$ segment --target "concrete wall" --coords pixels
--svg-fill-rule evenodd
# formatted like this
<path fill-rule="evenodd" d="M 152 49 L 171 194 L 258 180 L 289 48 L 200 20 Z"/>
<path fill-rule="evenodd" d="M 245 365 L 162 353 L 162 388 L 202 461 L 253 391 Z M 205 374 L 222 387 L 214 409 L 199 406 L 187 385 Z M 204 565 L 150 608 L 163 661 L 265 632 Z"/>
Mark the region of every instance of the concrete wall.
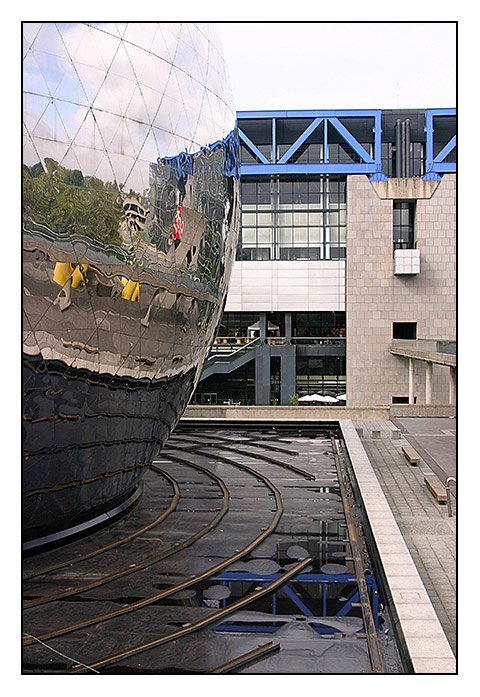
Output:
<path fill-rule="evenodd" d="M 208 420 L 222 418 L 230 419 L 275 420 L 335 420 L 344 419 L 380 421 L 389 419 L 389 407 L 360 407 L 353 409 L 346 407 L 336 407 L 278 406 L 274 407 L 262 406 L 205 406 L 189 405 L 184 413 L 184 418 L 200 418 Z"/>
<path fill-rule="evenodd" d="M 312 407 L 252 406 L 248 407 L 193 405 L 188 406 L 182 418 L 217 419 L 246 419 L 259 420 L 263 419 L 274 420 L 333 420 L 350 419 L 354 421 L 380 421 L 387 420 L 391 417 L 442 417 L 455 416 L 456 408 L 452 405 L 407 405 L 391 405 L 372 407 L 342 407 L 338 406 Z"/>
<path fill-rule="evenodd" d="M 331 261 L 298 261 L 293 262 L 285 261 L 267 261 L 257 262 L 241 261 L 234 264 L 225 310 L 229 312 L 298 311 L 345 311 L 345 260 Z"/>
<path fill-rule="evenodd" d="M 368 404 L 391 404 L 392 396 L 408 396 L 408 360 L 389 354 L 393 322 L 417 321 L 417 337 L 422 338 L 456 339 L 456 258 L 455 254 L 456 234 L 456 174 L 446 174 L 438 185 L 421 189 L 423 195 L 431 197 L 417 199 L 415 229 L 415 237 L 421 257 L 421 272 L 415 276 L 393 276 L 393 198 L 381 198 L 380 196 L 408 197 L 412 194 L 405 181 L 404 196 L 399 182 L 394 193 L 388 189 L 381 191 L 364 175 L 352 175 L 348 177 L 347 194 L 347 226 L 346 312 L 347 324 L 347 404 L 352 407 Z M 433 369 L 432 390 L 432 402 L 448 404 L 448 368 L 434 365 Z M 425 363 L 415 362 L 415 393 L 418 403 L 425 403 Z"/>

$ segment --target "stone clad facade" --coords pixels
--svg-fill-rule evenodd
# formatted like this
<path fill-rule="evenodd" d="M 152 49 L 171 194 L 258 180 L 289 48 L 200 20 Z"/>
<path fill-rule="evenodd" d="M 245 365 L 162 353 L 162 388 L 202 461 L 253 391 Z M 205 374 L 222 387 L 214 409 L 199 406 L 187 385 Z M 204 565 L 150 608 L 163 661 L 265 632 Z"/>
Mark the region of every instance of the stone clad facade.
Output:
<path fill-rule="evenodd" d="M 427 182 L 419 180 L 419 191 L 414 188 L 415 179 L 373 183 L 364 175 L 348 176 L 347 197 L 347 253 L 346 276 L 347 358 L 347 395 L 349 407 L 368 404 L 391 404 L 393 396 L 408 397 L 408 359 L 390 354 L 393 322 L 417 322 L 417 338 L 456 339 L 456 174 L 445 174 L 441 181 Z M 416 248 L 420 251 L 420 274 L 394 276 L 392 238 L 393 200 L 416 200 L 415 225 Z M 448 368 L 434 364 L 432 379 L 432 402 L 439 404 L 449 402 L 449 381 Z M 417 404 L 425 403 L 425 362 L 415 361 L 414 394 Z M 395 181 L 395 189 L 385 186 Z"/>

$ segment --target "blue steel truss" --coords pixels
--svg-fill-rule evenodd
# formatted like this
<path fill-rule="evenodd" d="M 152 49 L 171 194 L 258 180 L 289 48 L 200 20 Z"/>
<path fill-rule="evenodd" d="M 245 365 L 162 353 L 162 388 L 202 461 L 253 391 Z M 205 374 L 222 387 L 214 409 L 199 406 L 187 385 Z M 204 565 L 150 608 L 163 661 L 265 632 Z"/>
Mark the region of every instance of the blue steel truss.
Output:
<path fill-rule="evenodd" d="M 259 164 L 241 164 L 241 175 L 256 174 L 304 174 L 327 173 L 360 173 L 369 174 L 371 179 L 386 179 L 381 170 L 381 110 L 338 110 L 312 111 L 281 111 L 237 112 L 237 119 L 272 118 L 272 161 L 268 160 L 239 127 L 239 138 L 259 160 Z M 276 162 L 276 120 L 280 118 L 309 118 L 313 120 L 282 157 Z M 347 128 L 340 122 L 338 118 L 357 116 L 373 117 L 375 138 L 374 147 L 375 156 L 372 158 Z M 322 123 L 324 131 L 324 153 L 323 162 L 304 164 L 293 163 L 289 161 L 308 138 Z M 363 162 L 357 163 L 333 163 L 328 161 L 328 148 L 327 127 L 329 123 L 333 127 L 359 156 Z"/>
<path fill-rule="evenodd" d="M 434 148 L 434 130 L 433 121 L 434 117 L 451 116 L 456 115 L 456 109 L 427 109 L 425 113 L 426 123 L 425 129 L 426 135 L 426 172 L 423 179 L 428 180 L 437 180 L 441 179 L 441 174 L 448 172 L 456 172 L 456 162 L 452 163 L 443 162 L 449 153 L 456 147 L 456 134 L 435 157 L 433 156 Z"/>
<path fill-rule="evenodd" d="M 326 588 L 328 584 L 357 584 L 353 573 L 342 574 L 304 573 L 298 575 L 285 584 L 277 591 L 272 594 L 272 621 L 265 623 L 260 622 L 249 624 L 228 621 L 216 626 L 214 631 L 245 632 L 273 632 L 279 630 L 280 624 L 274 624 L 274 619 L 277 612 L 277 594 L 281 592 L 288 596 L 294 605 L 306 618 L 312 617 L 319 617 L 308 606 L 306 601 L 301 598 L 295 591 L 295 584 L 314 584 L 321 585 L 323 589 L 322 598 L 322 616 L 327 619 L 327 599 Z M 210 580 L 225 585 L 234 582 L 246 582 L 257 583 L 264 587 L 282 574 L 262 575 L 241 571 L 223 572 Z M 374 574 L 368 570 L 365 574 L 365 581 L 370 594 L 372 611 L 375 627 L 378 631 L 379 621 L 379 596 Z M 358 605 L 359 599 L 358 590 L 353 590 L 334 617 L 343 617 L 349 614 Z M 316 631 L 321 633 L 336 632 L 334 628 L 328 629 L 319 622 L 318 626 L 312 626 Z M 222 600 L 223 607 L 227 606 L 226 601 Z"/>
<path fill-rule="evenodd" d="M 382 141 L 381 110 L 325 110 L 273 111 L 237 111 L 237 119 L 272 119 L 272 155 L 270 161 L 257 147 L 239 127 L 239 138 L 258 160 L 258 163 L 242 163 L 241 168 L 241 175 L 310 174 L 350 174 L 359 173 L 369 175 L 371 180 L 385 180 L 389 178 L 382 172 L 381 149 Z M 434 159 L 434 136 L 433 117 L 456 115 L 456 109 L 427 109 L 425 113 L 426 123 L 426 172 L 423 179 L 439 179 L 444 172 L 456 172 L 456 163 L 447 163 L 443 161 L 456 145 L 456 135 Z M 311 122 L 279 160 L 276 160 L 276 119 L 311 118 Z M 374 157 L 370 155 L 347 128 L 339 119 L 350 117 L 370 117 L 374 119 Z M 361 159 L 359 163 L 339 163 L 329 162 L 328 153 L 328 123 L 332 126 Z M 290 160 L 316 129 L 323 127 L 324 134 L 323 139 L 323 162 L 298 164 Z"/>

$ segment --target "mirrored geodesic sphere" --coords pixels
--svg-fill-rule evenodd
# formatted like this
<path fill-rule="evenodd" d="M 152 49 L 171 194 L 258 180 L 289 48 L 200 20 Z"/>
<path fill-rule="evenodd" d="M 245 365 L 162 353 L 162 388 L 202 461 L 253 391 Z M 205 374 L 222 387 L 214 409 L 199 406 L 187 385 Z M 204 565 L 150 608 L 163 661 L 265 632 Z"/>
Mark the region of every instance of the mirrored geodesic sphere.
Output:
<path fill-rule="evenodd" d="M 119 502 L 130 493 L 181 415 L 193 391 L 223 308 L 235 249 L 238 221 L 238 145 L 232 96 L 221 48 L 213 25 L 185 23 L 23 23 L 24 140 L 23 145 L 23 203 L 24 501 L 24 529 L 27 537 L 65 525 Z"/>

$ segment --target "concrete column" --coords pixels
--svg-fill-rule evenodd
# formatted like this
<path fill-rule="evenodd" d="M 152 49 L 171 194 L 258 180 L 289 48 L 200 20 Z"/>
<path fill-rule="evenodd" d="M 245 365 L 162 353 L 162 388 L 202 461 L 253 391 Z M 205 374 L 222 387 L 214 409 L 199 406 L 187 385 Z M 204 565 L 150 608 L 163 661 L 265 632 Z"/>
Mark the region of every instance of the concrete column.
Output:
<path fill-rule="evenodd" d="M 431 362 L 426 362 L 425 373 L 425 404 L 431 404 L 432 390 L 432 367 L 433 367 Z"/>
<path fill-rule="evenodd" d="M 292 316 L 291 312 L 286 312 L 285 315 L 285 334 L 286 344 L 290 344 L 291 343 L 292 331 Z"/>
<path fill-rule="evenodd" d="M 456 404 L 456 368 L 450 365 L 449 372 L 449 404 Z"/>
<path fill-rule="evenodd" d="M 264 343 L 267 333 L 267 325 L 266 314 L 265 312 L 261 312 L 259 318 L 259 323 L 260 343 Z"/>
<path fill-rule="evenodd" d="M 255 353 L 255 404 L 265 406 L 270 404 L 270 385 L 271 381 L 270 362 L 270 354 L 269 347 L 265 345 L 261 345 L 256 348 Z"/>
<path fill-rule="evenodd" d="M 414 401 L 414 359 L 409 358 L 409 373 L 408 371 L 409 379 L 409 390 L 408 403 L 413 405 Z"/>
<path fill-rule="evenodd" d="M 281 347 L 281 395 L 280 404 L 288 406 L 291 404 L 290 399 L 296 392 L 296 347 L 293 345 Z"/>

